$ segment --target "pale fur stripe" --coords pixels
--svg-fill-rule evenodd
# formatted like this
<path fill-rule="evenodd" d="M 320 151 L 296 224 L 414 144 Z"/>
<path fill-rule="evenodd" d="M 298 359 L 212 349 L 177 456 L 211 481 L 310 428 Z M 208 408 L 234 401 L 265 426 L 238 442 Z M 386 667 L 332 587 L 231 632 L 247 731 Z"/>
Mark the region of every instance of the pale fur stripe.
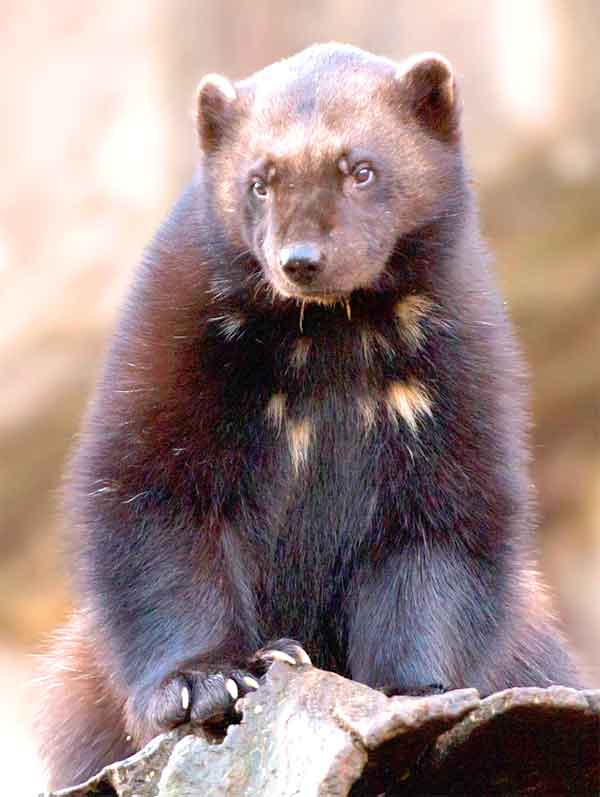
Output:
<path fill-rule="evenodd" d="M 303 419 L 299 421 L 293 421 L 288 424 L 287 431 L 290 455 L 294 471 L 298 474 L 302 468 L 306 466 L 310 447 L 313 435 L 313 423 L 308 419 Z"/>
<path fill-rule="evenodd" d="M 412 294 L 405 297 L 395 305 L 394 310 L 400 333 L 414 349 L 418 349 L 422 345 L 424 338 L 424 331 L 421 322 L 430 314 L 433 304 L 427 297 L 416 294 Z"/>
<path fill-rule="evenodd" d="M 297 372 L 303 369 L 307 364 L 309 354 L 311 347 L 311 339 L 304 337 L 300 337 L 295 344 L 291 352 L 290 361 L 292 368 Z"/>
<path fill-rule="evenodd" d="M 392 422 L 397 423 L 399 418 L 403 419 L 415 435 L 417 431 L 419 418 L 425 416 L 432 417 L 432 402 L 424 386 L 416 380 L 412 379 L 406 382 L 397 381 L 390 384 L 386 393 L 386 402 Z"/>
<path fill-rule="evenodd" d="M 386 339 L 384 335 L 365 326 L 360 332 L 361 346 L 363 357 L 367 366 L 370 367 L 373 363 L 375 350 L 379 350 L 383 354 L 386 359 L 392 359 L 395 354 L 395 350 L 393 344 Z"/>
<path fill-rule="evenodd" d="M 286 406 L 287 400 L 285 394 L 279 392 L 274 394 L 269 401 L 266 410 L 266 414 L 269 421 L 276 431 L 278 435 L 280 434 L 285 420 L 286 412 Z"/>

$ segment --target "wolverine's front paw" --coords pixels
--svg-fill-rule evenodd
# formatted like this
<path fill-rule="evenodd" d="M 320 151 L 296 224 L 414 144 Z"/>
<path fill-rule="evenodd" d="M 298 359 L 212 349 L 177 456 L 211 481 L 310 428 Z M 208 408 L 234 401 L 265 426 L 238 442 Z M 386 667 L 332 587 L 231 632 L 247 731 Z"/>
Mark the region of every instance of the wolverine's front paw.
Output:
<path fill-rule="evenodd" d="M 248 666 L 250 670 L 260 676 L 264 675 L 274 661 L 281 661 L 294 666 L 302 666 L 306 665 L 310 666 L 312 663 L 309 656 L 299 643 L 291 639 L 283 638 L 271 643 L 257 651 L 249 661 Z"/>
<path fill-rule="evenodd" d="M 174 673 L 162 682 L 152 695 L 147 705 L 144 736 L 153 736 L 187 722 L 197 725 L 212 727 L 216 730 L 240 720 L 235 708 L 236 700 L 259 688 L 259 682 L 250 672 L 234 669 L 224 668 L 220 670 L 210 672 L 190 670 L 184 670 Z"/>

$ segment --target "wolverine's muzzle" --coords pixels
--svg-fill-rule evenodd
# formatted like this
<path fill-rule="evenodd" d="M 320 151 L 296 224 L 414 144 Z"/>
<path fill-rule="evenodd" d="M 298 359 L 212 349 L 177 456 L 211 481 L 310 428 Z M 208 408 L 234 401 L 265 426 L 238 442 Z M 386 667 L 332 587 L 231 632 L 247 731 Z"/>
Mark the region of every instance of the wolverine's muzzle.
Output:
<path fill-rule="evenodd" d="M 319 275 L 323 272 L 325 264 L 324 252 L 316 244 L 308 242 L 302 242 L 283 247 L 279 254 L 279 263 L 287 279 L 300 286 L 310 286 L 317 282 Z"/>

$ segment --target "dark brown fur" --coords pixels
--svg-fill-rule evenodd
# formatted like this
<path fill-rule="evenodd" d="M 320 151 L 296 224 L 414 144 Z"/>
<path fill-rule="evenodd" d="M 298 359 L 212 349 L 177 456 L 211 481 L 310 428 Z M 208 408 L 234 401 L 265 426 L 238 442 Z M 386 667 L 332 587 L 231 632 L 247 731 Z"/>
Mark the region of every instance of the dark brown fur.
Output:
<path fill-rule="evenodd" d="M 49 688 L 42 692 L 44 754 L 53 787 L 68 785 L 186 719 L 203 724 L 232 720 L 233 693 L 248 691 L 277 652 L 302 661 L 297 644 L 277 638 L 295 637 L 319 666 L 391 691 L 475 686 L 485 693 L 515 685 L 578 684 L 578 677 L 545 605 L 530 553 L 533 532 L 522 368 L 506 316 L 487 263 L 463 160 L 456 86 L 448 65 L 437 56 L 401 66 L 353 48 L 331 45 L 311 48 L 234 86 L 221 78 L 208 77 L 199 89 L 199 132 L 204 156 L 197 176 L 155 238 L 135 279 L 71 467 L 69 504 L 74 530 L 74 571 L 82 609 L 47 662 Z"/>

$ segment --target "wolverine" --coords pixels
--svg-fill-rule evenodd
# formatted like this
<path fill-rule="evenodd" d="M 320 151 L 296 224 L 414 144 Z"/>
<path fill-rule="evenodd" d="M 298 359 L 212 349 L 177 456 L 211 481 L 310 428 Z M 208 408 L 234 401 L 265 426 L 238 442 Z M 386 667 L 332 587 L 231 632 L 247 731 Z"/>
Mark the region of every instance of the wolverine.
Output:
<path fill-rule="evenodd" d="M 462 144 L 459 95 L 451 66 L 441 55 L 423 54 L 400 64 L 346 45 L 316 45 L 234 84 L 218 74 L 204 77 L 197 95 L 197 125 L 201 156 L 196 175 L 144 254 L 123 310 L 69 470 L 66 502 L 71 524 L 71 568 L 79 607 L 45 659 L 40 718 L 41 748 L 53 789 L 81 781 L 108 763 L 131 754 L 160 732 L 188 721 L 205 727 L 236 720 L 235 700 L 260 686 L 260 679 L 273 659 L 312 664 L 395 694 L 475 686 L 483 694 L 513 686 L 578 685 L 579 676 L 551 615 L 532 555 L 535 523 L 529 477 L 528 421 L 524 369 L 481 236 Z"/>

